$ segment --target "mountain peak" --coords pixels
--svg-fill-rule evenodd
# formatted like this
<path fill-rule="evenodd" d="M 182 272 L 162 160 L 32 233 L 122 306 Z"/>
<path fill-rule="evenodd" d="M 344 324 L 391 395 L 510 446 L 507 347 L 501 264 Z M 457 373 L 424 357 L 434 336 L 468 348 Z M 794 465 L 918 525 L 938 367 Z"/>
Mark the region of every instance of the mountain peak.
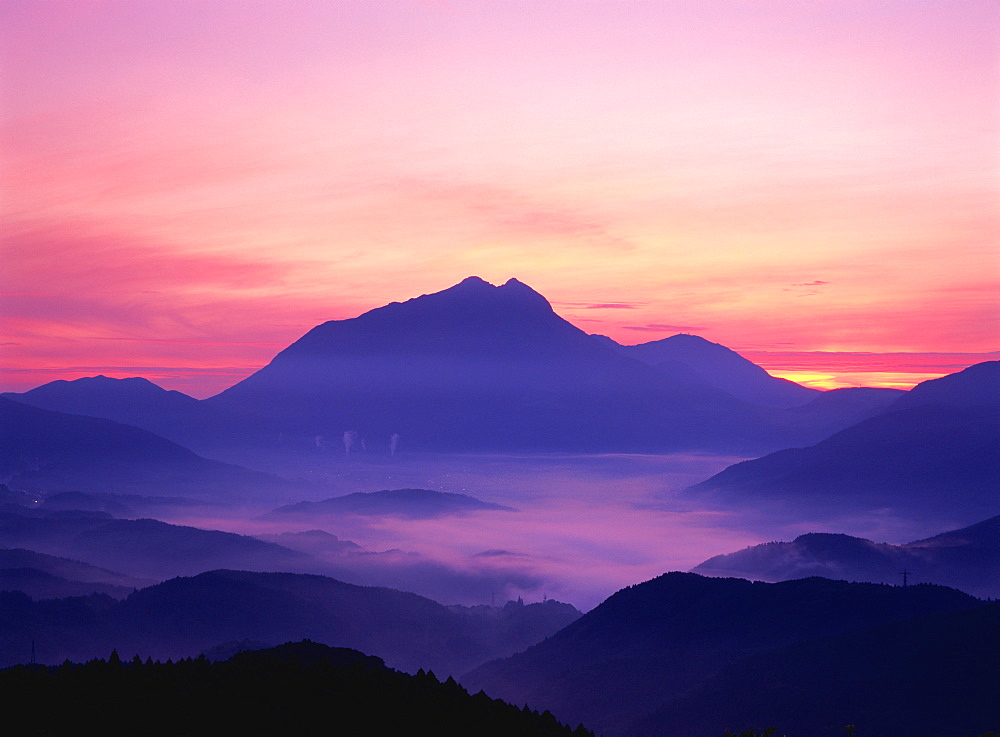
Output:
<path fill-rule="evenodd" d="M 462 286 L 478 288 L 485 287 L 496 289 L 495 285 L 494 285 L 478 276 L 472 275 L 465 278 L 455 286 L 459 287 Z"/>
<path fill-rule="evenodd" d="M 500 310 L 509 317 L 514 312 L 524 311 L 535 313 L 540 309 L 547 313 L 551 312 L 551 306 L 546 298 L 527 285 L 514 278 L 508 279 L 504 284 L 497 286 L 477 276 L 469 276 L 453 286 L 432 294 L 426 294 L 403 303 L 392 303 L 392 311 L 397 314 L 401 305 L 412 306 L 419 305 L 421 309 L 429 308 L 433 305 L 444 308 L 452 315 L 457 309 L 459 314 L 481 310 Z M 382 313 L 385 308 L 378 308 L 366 314 Z"/>

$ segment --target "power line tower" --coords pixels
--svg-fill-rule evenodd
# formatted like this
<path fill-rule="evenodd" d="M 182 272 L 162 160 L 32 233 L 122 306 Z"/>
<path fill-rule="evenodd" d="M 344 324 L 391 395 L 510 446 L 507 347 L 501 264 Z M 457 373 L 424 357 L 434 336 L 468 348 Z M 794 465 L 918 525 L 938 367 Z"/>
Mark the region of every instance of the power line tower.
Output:
<path fill-rule="evenodd" d="M 900 572 L 903 581 L 902 586 L 905 587 L 908 585 L 908 577 L 910 572 L 904 568 L 904 570 Z"/>

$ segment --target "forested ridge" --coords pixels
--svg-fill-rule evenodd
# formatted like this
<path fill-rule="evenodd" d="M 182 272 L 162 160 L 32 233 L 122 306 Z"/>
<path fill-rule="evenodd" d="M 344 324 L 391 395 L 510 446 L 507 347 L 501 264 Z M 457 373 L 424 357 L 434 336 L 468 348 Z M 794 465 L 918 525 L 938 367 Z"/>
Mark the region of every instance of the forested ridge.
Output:
<path fill-rule="evenodd" d="M 228 660 L 214 663 L 204 657 L 162 662 L 135 658 L 123 662 L 115 651 L 109 658 L 51 667 L 18 666 L 0 671 L 0 690 L 8 707 L 8 720 L 17 716 L 21 735 L 86 733 L 104 735 L 273 735 L 277 734 L 383 736 L 422 733 L 439 735 L 526 736 L 593 735 L 580 725 L 574 730 L 557 722 L 550 713 L 517 707 L 481 694 L 471 695 L 451 678 L 442 682 L 430 671 L 410 675 L 387 668 L 381 659 L 352 650 L 303 641 L 261 651 L 240 653 Z"/>

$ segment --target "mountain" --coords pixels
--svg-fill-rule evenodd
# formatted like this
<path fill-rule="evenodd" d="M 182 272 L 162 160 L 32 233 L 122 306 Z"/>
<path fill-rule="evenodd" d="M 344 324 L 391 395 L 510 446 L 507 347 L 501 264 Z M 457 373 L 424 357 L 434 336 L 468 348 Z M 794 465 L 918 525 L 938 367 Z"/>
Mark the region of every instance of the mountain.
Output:
<path fill-rule="evenodd" d="M 30 510 L 0 510 L 0 538 L 7 544 L 122 571 L 130 576 L 159 579 L 179 575 L 188 575 L 219 567 L 237 567 L 256 570 L 318 570 L 319 564 L 307 555 L 270 542 L 232 533 L 169 524 L 151 519 L 115 519 L 106 513 L 71 511 Z"/>
<path fill-rule="evenodd" d="M 271 475 L 204 458 L 187 449 L 146 430 L 98 418 L 39 409 L 0 396 L 0 475 L 8 486 L 26 490 L 48 491 L 121 492 L 155 495 L 160 494 L 181 496 L 185 494 L 215 501 L 242 501 L 260 491 L 288 493 L 301 487 Z"/>
<path fill-rule="evenodd" d="M 81 597 L 93 594 L 103 594 L 120 600 L 132 592 L 134 588 L 101 583 L 76 581 L 64 578 L 36 568 L 0 568 L 0 591 L 15 591 L 22 592 L 35 599 L 60 599 L 70 597 Z"/>
<path fill-rule="evenodd" d="M 1000 515 L 975 525 L 904 545 L 892 545 L 841 534 L 811 533 L 799 536 L 791 542 L 775 542 L 749 547 L 740 551 L 711 558 L 692 569 L 694 573 L 710 576 L 749 578 L 753 580 L 778 581 L 813 576 L 881 583 L 899 583 L 904 570 L 908 571 L 908 580 L 914 583 L 934 583 L 956 588 L 981 598 L 999 598 L 1000 591 Z"/>
<path fill-rule="evenodd" d="M 597 336 L 623 354 L 657 368 L 673 379 L 706 384 L 722 390 L 748 403 L 785 408 L 801 406 L 821 395 L 821 391 L 805 387 L 790 381 L 771 376 L 767 371 L 728 348 L 695 335 L 679 334 L 664 339 L 631 346 L 624 346 L 604 336 Z"/>
<path fill-rule="evenodd" d="M 830 390 L 823 392 L 804 405 L 791 408 L 774 420 L 801 439 L 796 445 L 800 447 L 807 444 L 818 442 L 839 431 L 884 412 L 906 392 L 896 389 L 864 387 L 850 387 Z"/>
<path fill-rule="evenodd" d="M 154 584 L 154 580 L 131 577 L 75 560 L 48 555 L 21 548 L 0 548 L 0 590 L 23 591 L 33 598 L 63 598 L 73 596 L 83 596 L 93 593 L 106 594 L 115 598 L 123 598 L 137 588 Z"/>
<path fill-rule="evenodd" d="M 280 422 L 288 432 L 343 448 L 345 452 L 388 452 L 395 436 L 401 450 L 594 451 L 662 451 L 686 448 L 713 449 L 781 447 L 781 443 L 768 435 L 761 412 L 720 390 L 696 382 L 666 377 L 659 371 L 601 344 L 555 314 L 544 297 L 515 279 L 497 287 L 473 276 L 448 289 L 372 310 L 356 318 L 322 323 L 276 356 L 266 367 L 205 402 L 224 411 L 263 415 Z"/>
<path fill-rule="evenodd" d="M 978 410 L 985 409 L 1000 411 L 1000 361 L 987 361 L 969 367 L 956 373 L 923 382 L 904 394 L 892 405 L 892 409 L 899 410 L 931 405 Z"/>
<path fill-rule="evenodd" d="M 972 608 L 981 602 L 959 591 L 929 585 L 894 587 L 811 578 L 771 584 L 734 579 L 717 579 L 682 573 L 671 573 L 622 590 L 547 640 L 507 659 L 487 663 L 460 678 L 465 687 L 513 702 L 544 705 L 560 719 L 589 724 L 598 734 L 613 735 L 623 734 L 633 722 L 657 710 L 673 697 L 700 686 L 728 662 L 746 659 L 745 676 L 754 678 L 753 662 L 764 654 L 794 643 L 850 632 L 923 614 Z M 726 725 L 741 728 L 754 725 Z"/>
<path fill-rule="evenodd" d="M 41 409 L 100 418 L 144 429 L 209 457 L 224 456 L 234 447 L 256 447 L 273 445 L 278 431 L 259 418 L 248 422 L 246 417 L 232 415 L 208 405 L 178 391 L 166 390 L 144 378 L 136 377 L 117 379 L 100 375 L 68 381 L 57 380 L 22 393 L 5 393 L 1 396 Z"/>
<path fill-rule="evenodd" d="M 885 412 L 839 432 L 811 447 L 788 449 L 728 467 L 711 478 L 692 487 L 691 491 L 758 503 L 785 500 L 807 501 L 816 511 L 893 509 L 945 515 L 941 518 L 967 524 L 981 518 L 984 511 L 995 509 L 1000 499 L 1000 414 L 997 410 L 1000 362 L 994 361 L 976 365 L 946 377 L 922 383 L 894 402 Z"/>
<path fill-rule="evenodd" d="M 5 636 L 0 643 L 0 666 L 28 661 L 32 638 L 36 641 L 38 661 L 55 664 L 65 659 L 90 659 L 112 649 L 162 659 L 192 656 L 223 643 L 244 640 L 275 642 L 306 638 L 364 650 L 383 658 L 390 666 L 413 672 L 423 667 L 444 675 L 462 672 L 479 663 L 523 649 L 572 622 L 580 612 L 557 602 L 506 608 L 489 617 L 474 609 L 447 607 L 419 595 L 386 588 L 358 586 L 319 575 L 216 570 L 189 577 L 175 578 L 135 592 L 119 603 L 105 597 L 34 602 L 22 594 L 0 595 L 0 606 L 5 618 Z"/>
<path fill-rule="evenodd" d="M 301 502 L 277 508 L 266 516 L 273 519 L 295 515 L 313 516 L 319 514 L 345 514 L 383 516 L 399 516 L 422 519 L 466 513 L 476 511 L 517 511 L 510 507 L 487 502 L 462 494 L 422 489 L 397 489 L 372 492 L 359 492 L 315 502 Z"/>
<path fill-rule="evenodd" d="M 780 725 L 781 734 L 839 737 L 848 725 L 856 725 L 857 733 L 877 737 L 963 737 L 992 734 L 1000 718 L 1000 702 L 996 697 L 1000 684 L 996 666 L 1000 659 L 1000 602 L 967 610 L 930 614 L 909 618 L 858 631 L 793 644 L 759 656 L 727 664 L 691 693 L 678 695 L 650 716 L 640 719 L 627 730 L 628 735 L 648 737 L 682 734 L 718 735 L 734 725 Z"/>
<path fill-rule="evenodd" d="M 314 529 L 309 531 L 262 534 L 254 536 L 259 539 L 275 543 L 288 548 L 311 554 L 318 549 L 324 552 L 345 553 L 360 552 L 361 548 L 358 544 L 350 540 L 341 539 L 337 536 L 322 530 Z"/>
<path fill-rule="evenodd" d="M 23 667 L 0 671 L 0 691 L 28 717 L 20 730 L 23 734 L 99 733 L 105 735 L 207 735 L 346 734 L 362 737 L 411 734 L 499 737 L 518 734 L 527 737 L 594 737 L 581 726 L 575 730 L 557 723 L 551 716 L 468 693 L 450 679 L 441 683 L 433 673 L 404 674 L 388 669 L 380 659 L 352 649 L 330 647 L 306 640 L 255 652 L 243 652 L 222 663 L 202 659 L 163 663 L 136 659 L 123 663 L 115 651 L 110 658 L 77 665 L 68 663 L 58 668 Z"/>

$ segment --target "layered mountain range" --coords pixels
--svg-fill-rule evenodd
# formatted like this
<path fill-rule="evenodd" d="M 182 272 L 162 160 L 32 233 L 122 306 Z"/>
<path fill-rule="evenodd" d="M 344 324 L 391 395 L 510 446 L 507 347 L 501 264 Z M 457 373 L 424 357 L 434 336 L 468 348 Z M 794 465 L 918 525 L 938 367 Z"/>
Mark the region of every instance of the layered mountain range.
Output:
<path fill-rule="evenodd" d="M 1000 506 L 1000 361 L 991 361 L 972 366 L 954 374 L 922 383 L 894 401 L 884 412 L 840 431 L 814 445 L 803 448 L 790 448 L 732 466 L 693 487 L 693 492 L 731 499 L 752 499 L 761 504 L 806 503 L 818 511 L 834 509 L 876 509 L 906 505 L 960 524 L 974 523 Z"/>
<path fill-rule="evenodd" d="M 660 736 L 679 734 L 721 734 L 725 729 L 776 726 L 791 733 L 836 735 L 848 724 L 867 724 L 877 714 L 871 734 L 951 735 L 959 737 L 1000 715 L 990 692 L 999 682 L 990 661 L 1000 650 L 1000 641 L 988 634 L 1000 621 L 1000 604 L 979 612 L 980 601 L 952 589 L 928 585 L 897 587 L 809 578 L 773 584 L 672 573 L 620 591 L 553 636 L 519 654 L 481 666 L 460 679 L 464 685 L 513 702 L 544 703 L 560 720 L 582 721 L 600 734 Z M 911 689 L 925 699 L 912 714 L 902 702 L 879 706 L 871 691 L 881 693 L 887 672 L 897 679 L 890 687 L 895 698 Z M 937 676 L 948 679 L 948 687 L 933 691 Z M 957 708 L 951 696 L 965 689 L 962 706 Z M 944 636 L 949 645 L 939 648 L 934 639 Z M 904 644 L 894 632 L 909 638 Z"/>
<path fill-rule="evenodd" d="M 406 451 L 657 452 L 680 450 L 723 451 L 749 455 L 811 443 L 884 409 L 900 392 L 864 389 L 822 393 L 774 377 L 729 349 L 696 336 L 681 335 L 637 346 L 622 346 L 602 336 L 589 336 L 557 315 L 543 296 L 514 279 L 498 287 L 472 276 L 447 290 L 378 308 L 351 319 L 323 322 L 277 355 L 267 366 L 216 396 L 201 402 L 138 378 L 119 380 L 97 377 L 51 383 L 8 398 L 46 410 L 93 416 L 141 427 L 210 457 L 244 460 L 248 450 L 267 452 L 324 446 L 386 454 L 399 448 Z"/>
<path fill-rule="evenodd" d="M 0 607 L 0 663 L 26 662 L 36 641 L 39 659 L 92 658 L 115 648 L 171 658 L 306 638 L 364 650 L 399 668 L 468 674 L 463 683 L 613 735 L 706 734 L 776 724 L 789 733 L 838 734 L 847 724 L 865 724 L 866 734 L 959 737 L 997 726 L 997 609 L 968 595 L 996 596 L 998 517 L 982 520 L 1000 509 L 1000 361 L 980 364 L 904 392 L 869 388 L 820 392 L 775 378 L 726 347 L 686 334 L 633 347 L 584 333 L 555 314 L 545 298 L 514 279 L 498 287 L 472 277 L 449 289 L 316 326 L 254 375 L 202 402 L 141 379 L 92 378 L 52 383 L 0 401 L 0 545 Z M 471 587 L 464 573 L 397 549 L 376 552 L 325 530 L 426 529 L 434 536 L 498 519 L 516 527 L 538 495 L 526 495 L 525 512 L 468 494 L 425 488 L 363 487 L 358 458 L 379 459 L 391 477 L 399 457 L 426 451 L 525 454 L 667 453 L 677 451 L 762 457 L 734 465 L 676 496 L 692 508 L 701 502 L 781 520 L 904 515 L 961 529 L 898 546 L 842 535 L 814 533 L 709 559 L 696 569 L 718 578 L 674 572 L 620 591 L 585 616 L 564 604 L 450 607 L 405 591 L 359 585 Z M 336 467 L 320 486 L 226 463 L 236 458 L 268 471 L 276 454 Z M 241 512 L 257 537 L 145 518 L 219 513 L 250 502 Z M 513 578 L 542 592 L 525 555 L 522 570 L 497 572 L 500 587 Z M 811 577 L 898 582 L 905 569 L 916 586 L 887 586 Z M 499 552 L 492 550 L 465 553 L 460 562 Z M 453 488 L 465 491 L 461 469 L 455 468 Z M 472 565 L 479 584 L 495 583 Z"/>
<path fill-rule="evenodd" d="M 691 570 L 705 576 L 736 577 L 773 582 L 813 576 L 880 583 L 933 583 L 953 587 L 983 598 L 1000 598 L 1000 515 L 970 526 L 901 545 L 882 543 L 843 534 L 825 533 L 810 533 L 802 535 L 789 542 L 772 542 L 749 547 L 736 552 L 712 557 Z"/>

